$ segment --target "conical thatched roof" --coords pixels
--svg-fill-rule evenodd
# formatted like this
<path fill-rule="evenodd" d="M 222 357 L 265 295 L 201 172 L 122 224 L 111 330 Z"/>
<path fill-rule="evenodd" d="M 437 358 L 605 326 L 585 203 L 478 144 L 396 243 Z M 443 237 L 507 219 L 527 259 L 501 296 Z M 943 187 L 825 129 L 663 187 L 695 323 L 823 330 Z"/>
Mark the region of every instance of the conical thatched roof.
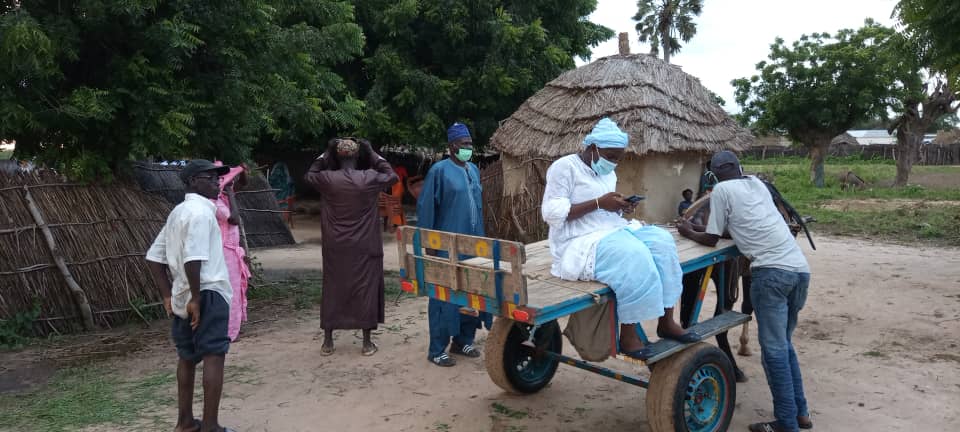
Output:
<path fill-rule="evenodd" d="M 651 152 L 695 151 L 746 150 L 754 139 L 749 131 L 736 125 L 732 118 L 716 103 L 696 78 L 648 54 L 609 56 L 562 74 L 529 99 L 509 118 L 503 122 L 491 139 L 491 144 L 501 152 L 512 155 L 540 156 L 553 158 L 579 151 L 582 141 L 599 119 L 609 116 L 630 136 L 629 152 L 641 155 Z"/>
<path fill-rule="evenodd" d="M 943 131 L 939 132 L 933 141 L 933 144 L 946 145 L 960 143 L 960 128 L 950 129 L 952 130 Z"/>

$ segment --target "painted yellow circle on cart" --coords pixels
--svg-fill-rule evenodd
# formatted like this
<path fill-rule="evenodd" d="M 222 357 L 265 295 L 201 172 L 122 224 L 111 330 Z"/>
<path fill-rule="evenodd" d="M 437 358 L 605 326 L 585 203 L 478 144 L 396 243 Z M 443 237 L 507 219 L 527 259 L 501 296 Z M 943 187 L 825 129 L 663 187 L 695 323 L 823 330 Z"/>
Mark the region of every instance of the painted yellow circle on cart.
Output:
<path fill-rule="evenodd" d="M 440 235 L 437 233 L 429 233 L 427 239 L 429 248 L 434 249 L 439 249 L 442 243 Z"/>
<path fill-rule="evenodd" d="M 489 247 L 488 242 L 478 241 L 475 246 L 475 255 L 479 257 L 486 257 L 489 252 Z"/>

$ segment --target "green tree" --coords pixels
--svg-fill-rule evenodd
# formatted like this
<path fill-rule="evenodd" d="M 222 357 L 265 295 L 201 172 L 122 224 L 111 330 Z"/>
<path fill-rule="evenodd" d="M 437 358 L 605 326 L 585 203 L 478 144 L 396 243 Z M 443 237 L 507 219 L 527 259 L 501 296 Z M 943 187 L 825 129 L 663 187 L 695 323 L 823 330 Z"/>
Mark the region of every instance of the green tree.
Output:
<path fill-rule="evenodd" d="M 900 0 L 894 11 L 894 15 L 898 17 L 906 32 L 913 40 L 920 41 L 921 46 L 934 69 L 947 75 L 951 88 L 960 88 L 960 39 L 957 32 L 960 27 L 960 2 L 945 0 Z"/>
<path fill-rule="evenodd" d="M 349 77 L 351 88 L 367 103 L 366 118 L 360 132 L 377 143 L 429 147 L 443 145 L 446 127 L 456 120 L 470 125 L 476 144 L 484 145 L 502 120 L 510 115 L 530 96 L 562 72 L 575 66 L 574 57 L 589 58 L 591 47 L 613 36 L 613 31 L 584 19 L 596 8 L 596 0 L 483 0 L 467 2 L 453 2 L 442 0 L 356 0 L 357 19 L 363 28 L 367 43 L 364 60 L 355 62 L 342 73 Z"/>
<path fill-rule="evenodd" d="M 125 159 L 155 156 L 219 157 L 230 163 L 243 160 L 258 140 L 284 145 L 341 128 L 357 127 L 363 114 L 363 105 L 348 94 L 344 82 L 331 67 L 349 61 L 362 52 L 363 40 L 360 28 L 353 21 L 353 9 L 349 2 L 329 0 L 278 1 L 274 0 L 64 0 L 55 2 L 38 0 L 4 1 L 0 11 L 0 138 L 16 140 L 18 156 L 33 157 L 67 169 L 69 173 L 89 178 L 108 177 Z"/>
<path fill-rule="evenodd" d="M 960 2 L 918 0 L 902 0 L 894 11 L 907 31 L 897 34 L 888 41 L 888 64 L 896 73 L 899 96 L 893 109 L 899 114 L 888 129 L 891 133 L 896 132 L 898 153 L 895 186 L 906 186 L 913 165 L 919 158 L 924 134 L 940 122 L 957 111 L 960 86 L 960 39 L 956 35 L 956 29 L 960 28 Z"/>
<path fill-rule="evenodd" d="M 662 50 L 664 62 L 670 63 L 670 56 L 678 53 L 681 48 L 681 42 L 689 42 L 696 33 L 697 27 L 693 19 L 701 14 L 703 6 L 703 0 L 639 0 L 637 3 L 638 11 L 632 20 L 637 21 L 635 28 L 639 35 L 639 42 L 644 43 L 649 41 L 652 55 L 658 55 Z"/>
<path fill-rule="evenodd" d="M 897 97 L 891 107 L 898 115 L 888 127 L 890 133 L 897 133 L 897 170 L 893 186 L 906 186 L 913 165 L 919 160 L 924 134 L 939 121 L 957 110 L 957 95 L 943 75 L 938 73 L 933 67 L 925 41 L 908 34 L 896 33 L 885 43 L 888 50 L 885 62 L 895 74 L 894 91 Z"/>
<path fill-rule="evenodd" d="M 823 187 L 823 161 L 832 138 L 844 132 L 857 123 L 883 114 L 895 96 L 890 87 L 894 80 L 894 75 L 884 60 L 884 45 L 894 32 L 867 19 L 865 26 L 857 30 L 840 30 L 834 38 L 825 33 L 805 35 L 788 47 L 780 37 L 771 46 L 770 60 L 757 63 L 759 75 L 733 80 L 736 102 L 742 107 L 741 122 L 751 125 L 759 133 L 784 133 L 810 150 L 811 158 L 811 181 L 818 187 Z"/>

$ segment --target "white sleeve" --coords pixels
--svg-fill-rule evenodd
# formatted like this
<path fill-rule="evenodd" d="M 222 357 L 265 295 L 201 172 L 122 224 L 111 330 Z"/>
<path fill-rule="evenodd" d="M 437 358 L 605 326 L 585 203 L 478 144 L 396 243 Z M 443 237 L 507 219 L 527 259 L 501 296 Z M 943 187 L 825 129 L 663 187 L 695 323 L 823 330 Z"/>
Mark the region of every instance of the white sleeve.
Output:
<path fill-rule="evenodd" d="M 556 162 L 549 167 L 546 176 L 546 184 L 543 198 L 541 211 L 543 220 L 552 227 L 556 228 L 565 224 L 572 205 L 570 198 L 572 191 L 573 178 L 569 175 L 569 168 L 564 164 L 559 166 Z"/>
<path fill-rule="evenodd" d="M 145 257 L 146 260 L 163 264 L 167 264 L 166 251 L 166 238 L 165 233 L 166 229 L 166 225 L 163 227 L 148 250 Z"/>
<path fill-rule="evenodd" d="M 706 233 L 721 236 L 727 230 L 728 216 L 728 204 L 726 194 L 716 186 L 710 196 L 710 213 L 706 229 Z"/>
<path fill-rule="evenodd" d="M 214 217 L 204 215 L 202 216 L 198 215 L 190 218 L 186 230 L 186 235 L 183 241 L 183 262 L 198 261 L 208 261 L 211 253 L 210 247 L 211 243 L 211 236 L 215 234 L 219 235 L 218 230 L 213 230 L 211 224 L 216 227 L 216 221 Z"/>

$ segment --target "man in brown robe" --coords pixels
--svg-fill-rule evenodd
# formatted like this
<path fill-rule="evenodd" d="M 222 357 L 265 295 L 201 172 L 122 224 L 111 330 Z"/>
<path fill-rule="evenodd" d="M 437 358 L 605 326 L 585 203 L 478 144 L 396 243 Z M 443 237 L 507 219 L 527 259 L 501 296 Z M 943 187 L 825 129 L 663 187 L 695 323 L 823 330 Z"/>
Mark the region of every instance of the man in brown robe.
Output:
<path fill-rule="evenodd" d="M 321 193 L 321 220 L 323 271 L 323 281 L 321 326 L 324 331 L 324 341 L 320 351 L 323 356 L 334 353 L 333 329 L 363 329 L 363 355 L 368 356 L 377 352 L 377 346 L 371 339 L 371 331 L 384 321 L 384 287 L 383 248 L 378 210 L 378 198 L 381 191 L 399 179 L 388 162 L 373 151 L 367 140 L 345 139 L 333 139 L 325 153 L 315 160 L 306 176 L 306 181 Z"/>

